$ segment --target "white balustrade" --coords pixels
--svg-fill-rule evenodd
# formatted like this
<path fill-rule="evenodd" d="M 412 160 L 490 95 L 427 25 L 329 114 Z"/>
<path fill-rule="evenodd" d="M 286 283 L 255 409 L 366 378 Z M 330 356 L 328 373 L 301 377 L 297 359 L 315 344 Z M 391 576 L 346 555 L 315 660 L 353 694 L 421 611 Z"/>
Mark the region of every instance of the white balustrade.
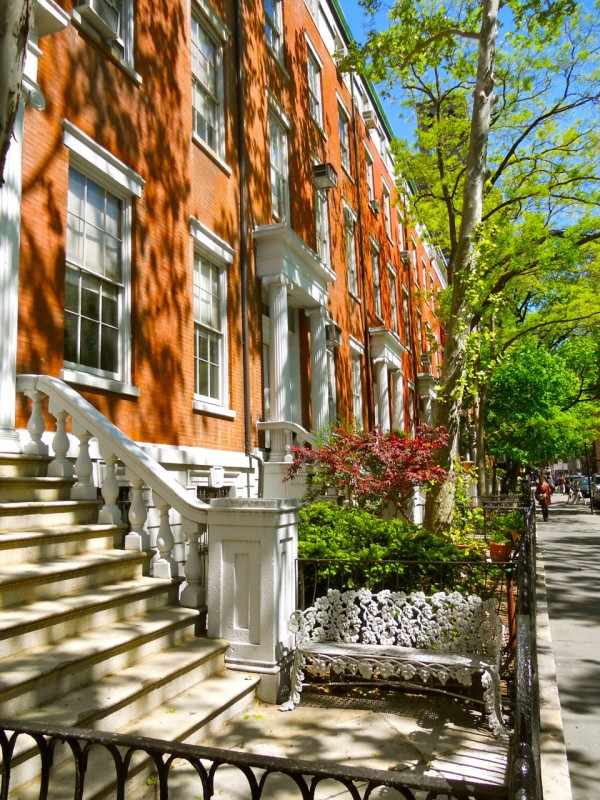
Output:
<path fill-rule="evenodd" d="M 75 473 L 77 480 L 71 491 L 71 498 L 79 500 L 93 500 L 97 499 L 97 491 L 92 479 L 93 465 L 89 450 L 89 441 L 91 437 L 91 433 L 83 429 L 79 425 L 75 424 L 73 426 L 74 433 L 79 440 L 79 453 L 76 460 L 75 467 Z"/>
<path fill-rule="evenodd" d="M 54 452 L 54 460 L 49 464 L 48 471 L 48 477 L 55 477 L 72 478 L 74 474 L 73 466 L 71 462 L 67 457 L 70 445 L 68 436 L 66 432 L 66 420 L 68 416 L 67 412 L 56 408 L 50 402 L 49 407 L 50 413 L 55 417 L 56 423 L 56 432 L 53 438 L 52 444 L 52 448 Z"/>
<path fill-rule="evenodd" d="M 174 571 L 175 563 L 172 557 L 172 553 L 175 542 L 170 523 L 169 514 L 169 504 L 153 492 L 155 499 L 155 504 L 159 511 L 160 515 L 160 521 L 156 541 L 156 552 L 152 559 L 151 568 L 151 573 L 154 577 L 170 579 L 174 576 Z"/>
<path fill-rule="evenodd" d="M 149 536 L 146 529 L 147 511 L 147 506 L 143 496 L 143 489 L 144 483 L 142 479 L 130 476 L 131 490 L 131 499 L 128 518 L 131 529 L 125 537 L 125 549 L 130 550 L 136 550 L 140 551 L 149 549 Z"/>
<path fill-rule="evenodd" d="M 99 510 L 98 522 L 105 524 L 121 524 L 121 513 L 116 502 L 119 495 L 119 486 L 116 477 L 115 466 L 117 462 L 117 457 L 111 453 L 107 454 L 101 453 L 106 465 L 106 473 L 101 488 L 101 492 L 104 503 L 103 507 Z"/>
<path fill-rule="evenodd" d="M 30 418 L 28 422 L 27 429 L 32 440 L 25 445 L 24 452 L 29 455 L 39 455 L 43 456 L 48 455 L 48 447 L 42 441 L 42 436 L 45 430 L 45 424 L 41 408 L 44 397 L 43 393 L 35 389 L 25 393 L 32 400 L 32 408 Z"/>

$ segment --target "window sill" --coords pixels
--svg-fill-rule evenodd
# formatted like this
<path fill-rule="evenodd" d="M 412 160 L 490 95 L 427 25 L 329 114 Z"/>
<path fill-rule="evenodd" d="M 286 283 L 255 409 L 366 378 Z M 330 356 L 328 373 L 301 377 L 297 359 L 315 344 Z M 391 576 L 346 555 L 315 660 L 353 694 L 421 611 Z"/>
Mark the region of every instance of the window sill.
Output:
<path fill-rule="evenodd" d="M 74 27 L 83 33 L 94 42 L 100 46 L 102 50 L 121 70 L 127 74 L 139 88 L 142 84 L 142 76 L 134 70 L 133 64 L 125 60 L 119 50 L 111 46 L 98 32 L 90 23 L 83 19 L 76 9 L 72 9 L 71 17 Z"/>
<path fill-rule="evenodd" d="M 192 142 L 215 163 L 226 175 L 231 176 L 232 174 L 232 168 L 220 157 L 218 153 L 213 150 L 194 132 L 192 132 Z"/>
<path fill-rule="evenodd" d="M 88 373 L 77 370 L 65 368 L 61 370 L 60 378 L 67 383 L 87 388 L 119 394 L 130 397 L 140 397 L 140 389 L 132 384 L 127 384 L 117 380 L 104 378 Z"/>
<path fill-rule="evenodd" d="M 198 412 L 221 418 L 233 420 L 236 416 L 236 411 L 204 401 L 195 398 L 192 402 L 192 408 L 194 412 Z"/>
<path fill-rule="evenodd" d="M 283 54 L 279 55 L 267 41 L 266 49 L 271 55 L 278 68 L 285 79 L 285 80 L 289 82 L 290 76 L 285 66 L 283 59 Z"/>
<path fill-rule="evenodd" d="M 362 301 L 360 297 L 356 294 L 350 290 L 348 290 L 349 295 L 358 305 L 362 304 Z"/>

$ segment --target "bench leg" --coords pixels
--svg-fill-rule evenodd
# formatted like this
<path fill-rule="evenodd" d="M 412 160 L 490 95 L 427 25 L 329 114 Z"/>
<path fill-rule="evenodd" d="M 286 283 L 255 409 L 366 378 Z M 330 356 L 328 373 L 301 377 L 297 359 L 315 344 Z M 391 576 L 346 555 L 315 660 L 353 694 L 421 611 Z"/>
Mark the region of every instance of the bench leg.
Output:
<path fill-rule="evenodd" d="M 297 650 L 293 658 L 290 680 L 290 696 L 288 701 L 279 706 L 278 710 L 283 711 L 292 711 L 300 701 L 300 696 L 302 689 L 302 683 L 304 679 L 304 673 L 305 659 L 302 653 Z"/>
<path fill-rule="evenodd" d="M 504 739 L 508 738 L 508 732 L 502 721 L 500 697 L 500 681 L 498 673 L 495 668 L 489 668 L 483 671 L 482 676 L 483 695 L 484 699 L 488 723 L 495 737 Z"/>

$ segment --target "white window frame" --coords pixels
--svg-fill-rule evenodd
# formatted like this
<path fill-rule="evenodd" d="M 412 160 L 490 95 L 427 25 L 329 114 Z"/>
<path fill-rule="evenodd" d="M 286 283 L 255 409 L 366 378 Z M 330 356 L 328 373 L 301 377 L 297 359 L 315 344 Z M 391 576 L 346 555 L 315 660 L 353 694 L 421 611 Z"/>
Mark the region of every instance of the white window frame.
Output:
<path fill-rule="evenodd" d="M 403 285 L 402 288 L 402 302 L 403 324 L 403 329 L 405 341 L 405 344 L 408 350 L 412 350 L 411 333 L 410 308 L 410 296 L 407 287 Z"/>
<path fill-rule="evenodd" d="M 119 301 L 119 339 L 118 343 L 119 357 L 118 372 L 114 375 L 82 365 L 66 362 L 61 374 L 62 380 L 84 386 L 134 396 L 139 396 L 139 389 L 131 384 L 131 280 L 133 199 L 141 197 L 145 182 L 141 176 L 67 120 L 63 120 L 63 141 L 69 152 L 69 165 L 110 193 L 121 201 L 121 278 L 122 288 Z"/>
<path fill-rule="evenodd" d="M 380 247 L 376 240 L 371 235 L 370 240 L 370 249 L 373 289 L 374 314 L 381 320 L 382 317 L 381 275 L 380 263 Z"/>
<path fill-rule="evenodd" d="M 272 216 L 278 223 L 289 223 L 289 173 L 288 150 L 288 135 L 289 125 L 278 109 L 269 103 L 268 120 L 269 162 L 272 209 Z M 279 158 L 275 161 L 272 144 L 274 131 L 278 134 L 279 139 L 278 148 Z M 277 185 L 277 191 L 274 190 Z"/>
<path fill-rule="evenodd" d="M 191 40 L 192 54 L 192 120 L 193 138 L 202 148 L 206 148 L 211 154 L 215 154 L 221 161 L 225 159 L 224 81 L 223 72 L 223 48 L 229 40 L 229 31 L 212 9 L 206 4 L 205 0 L 194 0 L 192 7 Z M 209 87 L 194 70 L 194 39 L 194 25 L 197 25 L 215 48 L 215 55 L 213 67 L 214 73 L 214 88 Z M 202 135 L 198 128 L 196 118 L 201 115 L 195 103 L 196 87 L 199 94 L 209 102 L 214 112 L 214 134 L 215 142 L 213 147 L 208 137 Z"/>
<path fill-rule="evenodd" d="M 331 426 L 337 424 L 337 394 L 336 377 L 335 350 L 335 346 L 327 346 L 326 351 L 327 387 L 328 417 L 328 421 Z"/>
<path fill-rule="evenodd" d="M 391 192 L 384 180 L 382 183 L 382 199 L 384 222 L 386 233 L 391 242 L 393 241 L 392 234 L 391 204 Z"/>
<path fill-rule="evenodd" d="M 391 262 L 388 261 L 387 265 L 388 273 L 390 304 L 390 308 L 391 328 L 394 332 L 398 333 L 398 314 L 397 291 L 397 273 Z"/>
<path fill-rule="evenodd" d="M 75 25 L 96 41 L 100 42 L 109 46 L 111 51 L 111 57 L 120 62 L 137 82 L 141 84 L 141 77 L 134 72 L 134 37 L 135 33 L 134 16 L 134 0 L 117 0 L 120 7 L 119 14 L 120 22 L 118 35 L 113 39 L 107 40 L 104 32 L 100 30 L 91 17 L 81 13 L 76 2 L 71 13 Z"/>
<path fill-rule="evenodd" d="M 341 165 L 348 175 L 351 175 L 350 133 L 350 115 L 342 103 L 338 101 L 338 129 L 340 149 L 340 157 Z"/>
<path fill-rule="evenodd" d="M 351 382 L 353 405 L 353 417 L 354 427 L 362 429 L 364 423 L 363 416 L 364 411 L 363 404 L 362 377 L 362 362 L 364 354 L 364 348 L 354 337 L 350 337 L 351 375 Z"/>
<path fill-rule="evenodd" d="M 312 119 L 319 128 L 323 129 L 323 106 L 322 83 L 322 62 L 307 39 L 307 78 L 308 96 L 309 114 Z"/>
<path fill-rule="evenodd" d="M 374 175 L 374 159 L 369 149 L 365 145 L 365 168 L 366 176 L 367 198 L 368 202 L 370 203 L 375 200 Z"/>
<path fill-rule="evenodd" d="M 279 62 L 283 64 L 283 42 L 284 44 L 283 27 L 282 0 L 264 0 L 263 4 L 265 17 L 265 32 L 267 44 L 269 48 Z M 273 10 L 273 15 L 269 14 L 267 10 L 267 4 L 271 5 Z"/>
<path fill-rule="evenodd" d="M 346 273 L 348 292 L 357 299 L 359 299 L 358 274 L 357 241 L 356 233 L 357 217 L 352 209 L 348 205 L 344 204 L 344 245 L 345 251 Z"/>
<path fill-rule="evenodd" d="M 316 240 L 316 251 L 322 263 L 329 267 L 331 262 L 330 249 L 330 234 L 328 194 L 326 189 L 315 188 L 314 194 L 315 210 Z"/>
<path fill-rule="evenodd" d="M 195 385 L 192 405 L 193 410 L 231 419 L 235 418 L 235 412 L 230 408 L 229 385 L 229 357 L 227 307 L 227 275 L 229 267 L 233 264 L 235 251 L 232 246 L 194 217 L 190 217 L 190 231 L 193 243 L 193 269 L 195 274 L 197 258 L 204 258 L 219 270 L 220 314 L 221 323 L 219 347 L 219 358 L 220 368 L 218 380 L 218 398 L 197 393 Z M 194 340 L 195 342 L 197 321 L 194 317 Z M 196 352 L 194 344 L 194 365 L 196 360 Z"/>

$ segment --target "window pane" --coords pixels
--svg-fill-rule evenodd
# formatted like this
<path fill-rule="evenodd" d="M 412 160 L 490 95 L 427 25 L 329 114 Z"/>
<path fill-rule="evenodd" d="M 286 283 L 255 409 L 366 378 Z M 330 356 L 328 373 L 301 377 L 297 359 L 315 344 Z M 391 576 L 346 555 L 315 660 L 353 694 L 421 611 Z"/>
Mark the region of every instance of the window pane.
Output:
<path fill-rule="evenodd" d="M 99 320 L 100 312 L 100 303 L 99 286 L 91 284 L 87 281 L 84 282 L 81 293 L 81 314 L 91 319 Z"/>
<path fill-rule="evenodd" d="M 76 362 L 78 361 L 78 340 L 77 336 L 78 326 L 78 315 L 67 312 L 66 311 L 64 321 L 64 356 L 67 361 Z"/>
<path fill-rule="evenodd" d="M 101 349 L 100 368 L 106 371 L 114 372 L 118 372 L 118 331 L 112 328 L 102 326 L 101 331 Z"/>
<path fill-rule="evenodd" d="M 99 360 L 98 356 L 99 350 L 99 324 L 95 321 L 82 318 L 81 320 L 80 363 L 83 365 L 97 368 Z"/>

